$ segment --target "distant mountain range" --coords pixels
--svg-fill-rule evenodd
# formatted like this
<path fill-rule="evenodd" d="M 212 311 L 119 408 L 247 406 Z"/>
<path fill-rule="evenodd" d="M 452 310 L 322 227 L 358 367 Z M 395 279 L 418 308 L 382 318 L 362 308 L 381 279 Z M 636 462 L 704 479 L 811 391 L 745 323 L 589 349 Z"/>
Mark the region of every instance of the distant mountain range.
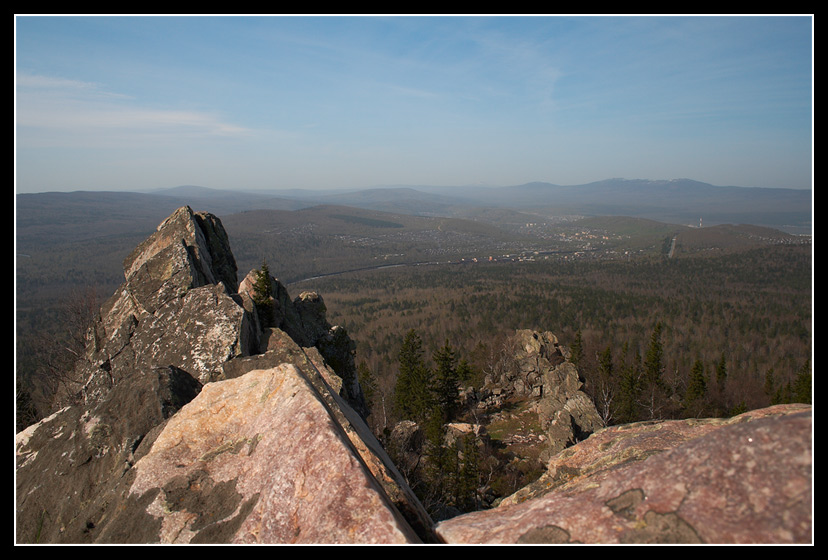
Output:
<path fill-rule="evenodd" d="M 293 189 L 261 191 L 242 191 L 191 186 L 183 186 L 143 193 L 94 192 L 22 194 L 17 196 L 18 208 L 36 205 L 39 212 L 53 212 L 57 217 L 66 204 L 84 205 L 92 215 L 96 213 L 96 206 L 115 207 L 128 200 L 127 210 L 134 218 L 146 214 L 150 221 L 184 204 L 222 216 L 253 209 L 296 210 L 321 204 L 345 206 L 411 215 L 457 217 L 485 220 L 496 209 L 506 209 L 543 217 L 566 215 L 601 216 L 627 216 L 680 224 L 748 224 L 771 227 L 794 233 L 810 233 L 812 228 L 812 190 L 718 186 L 688 179 L 656 180 L 614 178 L 582 185 L 566 186 L 543 182 L 534 182 L 516 186 L 484 187 L 389 186 L 355 190 L 328 190 L 324 191 Z"/>

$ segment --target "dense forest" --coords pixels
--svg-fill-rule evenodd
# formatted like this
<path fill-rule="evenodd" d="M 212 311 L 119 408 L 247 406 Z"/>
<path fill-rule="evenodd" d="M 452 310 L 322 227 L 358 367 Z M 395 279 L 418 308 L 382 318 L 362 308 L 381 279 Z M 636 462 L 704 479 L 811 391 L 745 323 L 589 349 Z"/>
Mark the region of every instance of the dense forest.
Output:
<path fill-rule="evenodd" d="M 479 388 L 509 351 L 510 337 L 516 329 L 551 330 L 566 344 L 606 425 L 654 419 L 727 416 L 781 402 L 811 402 L 812 258 L 810 245 L 770 245 L 759 248 L 697 251 L 685 245 L 677 258 L 666 258 L 663 251 L 628 259 L 550 259 L 527 262 L 492 262 L 403 267 L 336 275 L 290 285 L 290 291 L 312 289 L 324 295 L 331 323 L 344 325 L 357 343 L 358 372 L 373 412 L 368 421 L 433 516 L 445 516 L 445 507 L 463 511 L 484 508 L 537 478 L 544 464 L 503 444 L 520 413 L 504 415 L 514 423 L 509 427 L 488 423 L 489 437 L 481 439 L 470 434 L 450 436 L 446 422 L 476 422 L 477 416 L 459 405 L 457 386 Z M 413 420 L 422 428 L 423 448 L 415 458 L 407 458 L 398 441 L 400 427 Z"/>
<path fill-rule="evenodd" d="M 405 333 L 415 329 L 429 353 L 447 343 L 478 372 L 485 372 L 509 333 L 522 328 L 551 331 L 570 347 L 588 389 L 608 424 L 646 419 L 697 416 L 722 416 L 779 402 L 810 401 L 812 319 L 811 246 L 771 245 L 749 250 L 687 253 L 671 260 L 660 255 L 624 260 L 549 260 L 525 263 L 492 263 L 396 268 L 326 277 L 289 286 L 292 291 L 312 289 L 324 295 L 331 322 L 344 325 L 357 343 L 357 360 L 376 378 L 377 400 L 391 399 L 399 367 L 397 359 Z M 658 393 L 624 402 L 625 390 L 644 390 L 648 356 L 655 342 L 659 350 Z M 393 422 L 386 409 L 385 418 L 373 420 L 375 424 Z"/>

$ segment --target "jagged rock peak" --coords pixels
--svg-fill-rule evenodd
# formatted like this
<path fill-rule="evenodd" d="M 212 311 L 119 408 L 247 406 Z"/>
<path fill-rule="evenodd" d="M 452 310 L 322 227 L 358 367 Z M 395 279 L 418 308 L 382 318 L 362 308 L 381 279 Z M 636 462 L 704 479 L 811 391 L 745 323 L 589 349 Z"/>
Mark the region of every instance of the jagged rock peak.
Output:
<path fill-rule="evenodd" d="M 124 260 L 125 281 L 103 307 L 90 335 L 86 353 L 72 372 L 76 382 L 65 392 L 67 406 L 16 436 L 16 538 L 19 543 L 284 542 L 392 543 L 434 541 L 431 519 L 350 402 L 362 396 L 358 381 L 341 377 L 333 368 L 353 363 L 353 344 L 344 331 L 326 323 L 320 298 L 289 298 L 284 290 L 285 314 L 281 326 L 263 329 L 236 283 L 236 264 L 219 218 L 184 207 L 176 211 Z"/>
<path fill-rule="evenodd" d="M 230 248 L 228 237 L 220 221 L 216 216 L 203 212 L 195 213 L 186 205 L 177 210 L 160 224 L 151 236 L 136 247 L 124 261 L 124 270 L 127 284 L 142 288 L 133 293 L 137 300 L 151 312 L 170 298 L 180 295 L 182 291 L 210 284 L 223 283 L 230 294 L 238 290 L 237 269 L 235 259 Z"/>
<path fill-rule="evenodd" d="M 85 357 L 77 363 L 74 377 L 76 384 L 68 386 L 62 399 L 70 403 L 79 395 L 90 405 L 102 400 L 113 386 L 135 371 L 170 366 L 181 368 L 202 383 L 211 381 L 225 360 L 255 352 L 255 330 L 245 311 L 234 298 L 237 289 L 236 266 L 227 235 L 219 219 L 208 213 L 195 213 L 187 206 L 177 210 L 160 224 L 154 233 L 136 247 L 124 261 L 125 281 L 102 306 L 98 318 L 90 331 Z"/>

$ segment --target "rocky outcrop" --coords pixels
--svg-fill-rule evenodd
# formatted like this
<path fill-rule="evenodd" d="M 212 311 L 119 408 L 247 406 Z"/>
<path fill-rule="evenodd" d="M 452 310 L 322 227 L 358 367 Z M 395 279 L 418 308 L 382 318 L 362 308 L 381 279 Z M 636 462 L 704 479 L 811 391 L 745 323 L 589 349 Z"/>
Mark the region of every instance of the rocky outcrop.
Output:
<path fill-rule="evenodd" d="M 240 282 L 239 291 L 243 306 L 257 326 L 258 337 L 255 342 L 260 354 L 268 351 L 272 332 L 283 332 L 301 347 L 317 349 L 339 378 L 336 389 L 349 405 L 364 417 L 369 413 L 362 390 L 358 382 L 354 357 L 355 345 L 343 327 L 329 324 L 326 317 L 326 308 L 322 296 L 314 292 L 303 292 L 292 301 L 283 283 L 269 275 L 270 293 L 267 307 L 255 304 L 262 295 L 257 293 L 257 280 L 262 271 L 253 270 Z"/>
<path fill-rule="evenodd" d="M 648 422 L 605 428 L 552 458 L 545 476 L 492 510 L 472 513 L 441 522 L 436 529 L 441 538 L 450 543 L 812 543 L 812 417 L 810 405 L 782 405 L 725 419 Z"/>
<path fill-rule="evenodd" d="M 124 261 L 125 282 L 103 306 L 89 338 L 86 354 L 73 372 L 77 382 L 64 392 L 66 407 L 16 436 L 17 541 L 22 543 L 189 542 L 418 542 L 433 540 L 432 523 L 351 402 L 360 404 L 361 390 L 346 368 L 353 365 L 353 344 L 345 332 L 326 323 L 321 297 L 304 295 L 291 302 L 284 290 L 285 311 L 280 326 L 264 329 L 237 284 L 235 261 L 219 218 L 184 207 L 174 213 Z"/>
<path fill-rule="evenodd" d="M 267 337 L 267 346 L 262 354 L 234 359 L 224 364 L 220 379 L 232 379 L 244 376 L 250 371 L 275 367 L 280 364 L 289 363 L 299 369 L 325 405 L 327 410 L 350 443 L 358 452 L 360 457 L 395 506 L 404 516 L 410 525 L 423 540 L 431 542 L 435 538 L 432 533 L 432 520 L 412 491 L 405 482 L 405 478 L 365 423 L 361 414 L 348 404 L 342 378 L 330 368 L 320 352 L 314 348 L 302 348 L 282 330 L 271 329 Z"/>
<path fill-rule="evenodd" d="M 134 371 L 174 365 L 188 372 L 201 383 L 209 382 L 225 360 L 255 352 L 255 329 L 248 316 L 234 297 L 237 286 L 235 261 L 222 226 L 216 217 L 183 207 L 164 221 L 150 237 L 136 248 L 124 261 L 125 281 L 114 295 L 102 306 L 99 318 L 90 333 L 86 356 L 78 362 L 73 377 L 78 383 L 67 388 L 63 397 L 68 404 L 80 398 L 88 406 L 99 403 L 115 385 Z"/>
<path fill-rule="evenodd" d="M 519 329 L 507 342 L 496 365 L 477 398 L 481 410 L 496 409 L 513 400 L 533 401 L 542 428 L 545 433 L 545 456 L 550 456 L 585 438 L 604 426 L 592 400 L 583 390 L 584 383 L 577 369 L 568 359 L 568 350 L 561 344 L 553 333 Z"/>

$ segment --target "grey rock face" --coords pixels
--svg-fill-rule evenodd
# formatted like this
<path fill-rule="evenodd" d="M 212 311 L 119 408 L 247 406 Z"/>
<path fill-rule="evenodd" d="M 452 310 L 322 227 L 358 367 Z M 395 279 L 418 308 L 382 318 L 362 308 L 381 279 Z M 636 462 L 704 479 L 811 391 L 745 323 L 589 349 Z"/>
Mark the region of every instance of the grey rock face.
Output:
<path fill-rule="evenodd" d="M 128 475 L 134 463 L 151 445 L 154 433 L 186 403 L 192 400 L 201 390 L 201 384 L 186 372 L 173 366 L 137 372 L 118 383 L 97 403 L 89 407 L 77 406 L 67 407 L 18 434 L 16 438 L 17 461 L 16 478 L 17 508 L 17 543 L 92 543 L 97 535 L 95 529 L 106 523 L 114 488 Z"/>
<path fill-rule="evenodd" d="M 587 437 L 595 431 L 603 427 L 603 423 L 590 397 L 582 391 L 583 382 L 577 369 L 567 358 L 568 352 L 553 333 L 519 329 L 510 340 L 497 369 L 489 377 L 483 390 L 481 406 L 485 408 L 497 408 L 510 399 L 535 400 L 540 423 L 547 436 L 547 457 Z"/>
<path fill-rule="evenodd" d="M 359 403 L 361 389 L 347 373 L 353 366 L 353 344 L 345 332 L 326 323 L 322 298 L 302 296 L 294 303 L 280 284 L 275 292 L 280 303 L 280 328 L 262 329 L 246 292 L 237 293 L 236 264 L 219 218 L 182 208 L 174 213 L 124 260 L 125 282 L 103 306 L 89 337 L 86 353 L 73 371 L 78 382 L 64 393 L 67 407 L 18 434 L 16 479 L 17 543 L 183 542 L 414 542 L 433 539 L 432 523 L 349 401 Z"/>
<path fill-rule="evenodd" d="M 251 339 L 255 331 L 244 311 L 231 296 L 237 285 L 235 263 L 225 232 L 218 219 L 208 214 L 196 214 L 188 207 L 182 207 L 166 219 L 149 238 L 139 245 L 124 261 L 125 281 L 114 295 L 102 306 L 100 316 L 90 333 L 85 359 L 77 364 L 74 378 L 78 380 L 78 386 L 69 388 L 63 398 L 73 403 L 79 395 L 88 406 L 99 402 L 115 384 L 135 370 L 172 365 L 184 369 L 203 383 L 208 382 L 221 361 L 255 351 Z"/>

